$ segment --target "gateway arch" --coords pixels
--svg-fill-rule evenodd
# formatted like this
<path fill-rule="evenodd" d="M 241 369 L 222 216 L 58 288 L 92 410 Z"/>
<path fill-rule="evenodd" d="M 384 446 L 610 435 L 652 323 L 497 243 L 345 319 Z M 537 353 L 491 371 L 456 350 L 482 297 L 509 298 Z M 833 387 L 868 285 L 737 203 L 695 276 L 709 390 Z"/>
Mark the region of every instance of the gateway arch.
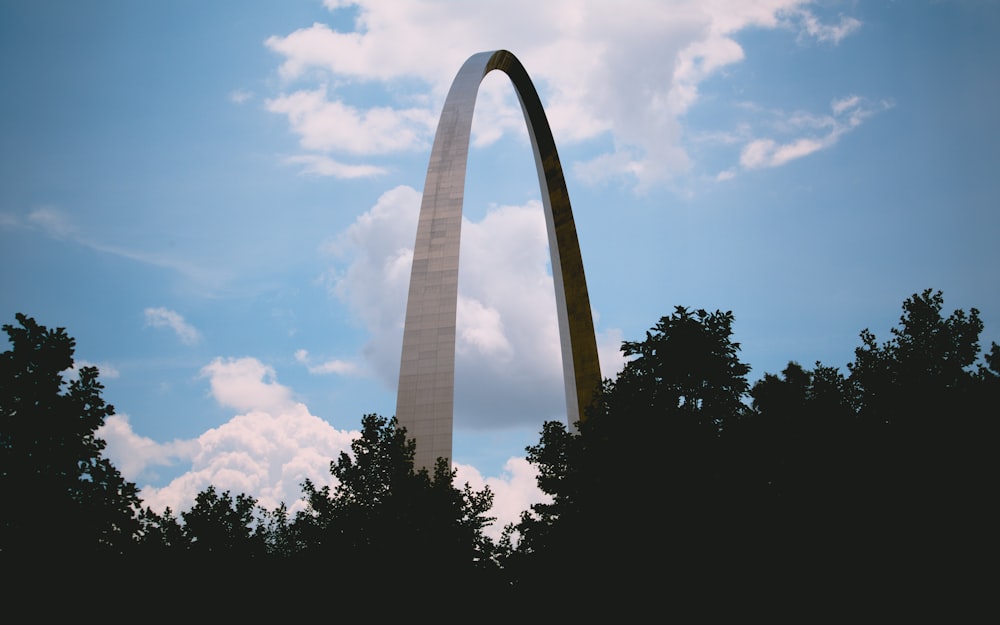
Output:
<path fill-rule="evenodd" d="M 571 426 L 581 419 L 601 381 L 595 334 L 579 245 L 563 171 L 542 104 L 526 70 L 512 53 L 502 50 L 476 53 L 463 64 L 449 90 L 436 133 L 426 176 L 415 241 L 404 328 L 396 411 L 398 423 L 416 443 L 415 467 L 432 469 L 437 458 L 452 459 L 456 326 L 460 237 L 465 180 L 473 112 L 481 81 L 490 71 L 499 70 L 508 75 L 519 97 L 533 149 L 546 221 L 560 337 L 568 420 Z"/>

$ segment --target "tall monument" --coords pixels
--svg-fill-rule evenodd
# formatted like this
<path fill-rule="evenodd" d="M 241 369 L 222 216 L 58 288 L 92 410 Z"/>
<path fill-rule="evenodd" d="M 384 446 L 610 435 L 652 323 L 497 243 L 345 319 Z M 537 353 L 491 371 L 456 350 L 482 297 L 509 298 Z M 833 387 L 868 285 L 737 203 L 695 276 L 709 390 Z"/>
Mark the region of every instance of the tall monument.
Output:
<path fill-rule="evenodd" d="M 450 89 L 437 127 L 425 182 L 415 241 L 405 321 L 396 410 L 398 422 L 416 442 L 415 467 L 432 469 L 437 458 L 451 459 L 452 451 L 457 300 L 460 238 L 465 180 L 473 112 L 481 81 L 487 73 L 497 69 L 508 75 L 518 95 L 533 148 L 547 227 L 561 344 L 568 421 L 571 426 L 584 418 L 584 411 L 601 382 L 595 335 L 580 249 L 563 172 L 551 131 L 537 92 L 523 66 L 512 53 L 504 50 L 474 54 L 462 65 Z"/>

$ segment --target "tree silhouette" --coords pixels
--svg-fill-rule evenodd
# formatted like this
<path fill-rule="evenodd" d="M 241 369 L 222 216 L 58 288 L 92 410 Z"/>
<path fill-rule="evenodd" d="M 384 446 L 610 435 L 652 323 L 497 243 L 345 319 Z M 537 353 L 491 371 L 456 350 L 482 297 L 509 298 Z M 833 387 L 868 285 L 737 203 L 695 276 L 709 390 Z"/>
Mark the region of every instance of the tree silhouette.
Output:
<path fill-rule="evenodd" d="M 655 591 L 655 585 L 684 577 L 697 578 L 694 568 L 715 558 L 726 530 L 732 525 L 720 495 L 725 484 L 721 454 L 720 435 L 747 415 L 748 366 L 738 359 L 739 344 L 731 341 L 733 314 L 677 307 L 672 315 L 660 319 L 641 342 L 624 342 L 622 350 L 630 359 L 615 381 L 607 380 L 576 436 L 559 423 L 546 423 L 539 444 L 528 448 L 528 459 L 539 469 L 538 487 L 551 497 L 551 502 L 534 505 L 514 529 L 520 542 L 506 562 L 509 572 L 531 597 L 547 597 L 553 584 L 582 598 L 634 597 Z M 649 575 L 648 566 L 656 566 L 656 575 Z"/>
<path fill-rule="evenodd" d="M 664 585 L 697 600 L 769 595 L 779 589 L 788 595 L 817 596 L 834 591 L 884 602 L 901 598 L 900 589 L 946 588 L 956 580 L 975 588 L 974 574 L 960 560 L 987 562 L 995 515 L 990 494 L 996 491 L 995 415 L 1000 393 L 1000 349 L 996 345 L 979 361 L 981 322 L 975 309 L 943 316 L 941 292 L 925 291 L 905 300 L 899 325 L 883 345 L 866 329 L 847 374 L 818 362 L 811 371 L 792 361 L 780 375 L 766 374 L 749 390 L 745 377 L 750 368 L 737 359 L 739 345 L 731 340 L 731 314 L 679 309 L 661 320 L 641 342 L 625 342 L 622 350 L 632 358 L 614 381 L 608 380 L 577 436 L 558 423 L 545 423 L 539 444 L 528 448 L 528 459 L 539 469 L 538 485 L 552 500 L 533 507 L 511 531 L 507 573 L 534 598 L 542 601 L 555 583 L 580 597 L 636 597 L 636 588 L 655 597 Z M 655 566 L 654 576 L 635 573 Z"/>
<path fill-rule="evenodd" d="M 363 417 L 361 436 L 351 443 L 352 454 L 343 453 L 329 465 L 337 486 L 318 488 L 308 479 L 302 486 L 309 509 L 298 514 L 290 527 L 295 543 L 302 547 L 299 556 L 311 560 L 335 558 L 344 565 L 340 570 L 352 578 L 349 582 L 420 570 L 421 574 L 409 577 L 407 585 L 423 585 L 444 576 L 464 584 L 494 573 L 493 543 L 483 533 L 483 528 L 493 520 L 486 516 L 494 498 L 488 488 L 475 492 L 467 484 L 461 491 L 453 486 L 455 474 L 444 459 L 439 459 L 432 477 L 426 470 L 415 471 L 413 464 L 415 441 L 406 438 L 405 429 L 399 428 L 395 420 L 369 413 Z"/>
<path fill-rule="evenodd" d="M 856 349 L 854 362 L 848 365 L 857 403 L 858 415 L 878 450 L 868 455 L 872 459 L 867 500 L 886 526 L 894 529 L 881 542 L 895 557 L 908 562 L 954 564 L 958 551 L 969 555 L 982 552 L 986 536 L 993 531 L 987 520 L 997 518 L 987 494 L 996 490 L 997 463 L 993 443 L 997 432 L 996 417 L 1000 396 L 997 392 L 996 343 L 984 363 L 978 363 L 981 350 L 978 338 L 983 328 L 978 309 L 957 310 L 944 318 L 942 293 L 926 290 L 905 300 L 899 326 L 891 330 L 892 338 L 880 345 L 870 331 L 861 332 L 862 346 Z"/>
<path fill-rule="evenodd" d="M 993 447 L 998 399 L 996 344 L 980 363 L 979 336 L 983 326 L 976 308 L 942 316 L 943 294 L 928 289 L 905 300 L 899 325 L 891 330 L 891 339 L 880 344 L 873 333 L 863 329 L 848 376 L 818 363 L 811 372 L 791 362 L 780 377 L 768 374 L 752 388 L 754 415 L 733 432 L 728 460 L 744 468 L 732 492 L 758 522 L 757 532 L 785 562 L 813 575 L 848 569 L 854 584 L 881 588 L 887 597 L 891 589 L 936 587 L 937 593 L 959 580 L 968 581 L 969 562 L 976 560 L 990 540 L 996 515 L 986 493 L 995 492 L 997 469 Z"/>
<path fill-rule="evenodd" d="M 529 605 L 535 617 L 586 615 L 610 602 L 645 609 L 668 589 L 709 616 L 720 597 L 809 595 L 819 589 L 896 601 L 910 593 L 961 583 L 968 594 L 978 587 L 974 572 L 991 564 L 997 467 L 994 445 L 1000 390 L 1000 345 L 983 354 L 978 340 L 984 326 L 976 309 L 943 315 L 943 295 L 929 290 L 904 300 L 902 317 L 885 343 L 866 329 L 845 373 L 817 362 L 811 370 L 791 361 L 779 375 L 767 373 L 751 387 L 732 332 L 733 314 L 676 307 L 640 340 L 622 344 L 628 362 L 615 380 L 606 380 L 576 434 L 557 421 L 544 424 L 538 444 L 526 449 L 548 501 L 533 505 L 496 545 L 484 535 L 494 497 L 489 489 L 455 488 L 455 471 L 441 458 L 432 472 L 413 469 L 414 443 L 393 419 L 364 415 L 361 436 L 329 466 L 335 486 L 302 485 L 306 508 L 291 516 L 286 505 L 264 511 L 253 497 L 207 487 L 187 512 L 141 510 L 137 491 L 102 455 L 104 444 L 94 433 L 115 410 L 103 401 L 96 368 L 83 366 L 70 381 L 75 343 L 62 329 L 50 330 L 23 315 L 4 327 L 13 348 L 0 355 L 0 493 L 0 555 L 12 562 L 93 563 L 128 554 L 130 564 L 158 577 L 130 577 L 123 567 L 117 583 L 134 591 L 150 581 L 208 603 L 222 579 L 236 588 L 248 579 L 265 580 L 278 596 L 315 597 L 333 585 L 370 606 L 385 596 L 384 588 L 405 589 L 413 601 L 443 589 L 474 601 L 486 591 L 514 614 Z M 258 616 L 252 603 L 241 603 L 241 615 Z M 95 589 L 77 582 L 81 596 Z M 220 616 L 235 608 L 219 603 Z"/>
<path fill-rule="evenodd" d="M 232 495 L 228 490 L 219 494 L 213 485 L 196 495 L 195 503 L 189 511 L 182 513 L 184 533 L 191 550 L 198 555 L 238 560 L 265 556 L 266 544 L 263 533 L 258 531 L 257 500 L 245 494 Z"/>
<path fill-rule="evenodd" d="M 61 328 L 50 330 L 22 314 L 15 315 L 19 325 L 3 325 L 13 348 L 0 355 L 0 501 L 4 502 L 0 518 L 0 552 L 12 556 L 61 559 L 124 553 L 130 549 L 132 536 L 138 526 L 137 516 L 139 501 L 135 485 L 124 480 L 116 468 L 102 455 L 105 443 L 94 434 L 115 409 L 103 401 L 97 368 L 82 366 L 68 383 L 64 376 L 72 370 L 75 341 Z"/>

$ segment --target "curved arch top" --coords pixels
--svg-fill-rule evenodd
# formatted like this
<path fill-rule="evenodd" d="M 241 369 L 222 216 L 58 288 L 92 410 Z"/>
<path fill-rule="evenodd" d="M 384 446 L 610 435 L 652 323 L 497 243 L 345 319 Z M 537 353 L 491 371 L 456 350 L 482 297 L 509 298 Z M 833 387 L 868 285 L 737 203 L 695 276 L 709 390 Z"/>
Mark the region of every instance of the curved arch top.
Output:
<path fill-rule="evenodd" d="M 416 442 L 415 468 L 433 468 L 437 457 L 452 458 L 456 324 L 459 254 L 465 179 L 474 106 L 482 79 L 491 71 L 500 70 L 510 78 L 520 101 L 533 148 L 547 228 L 561 344 L 568 419 L 571 426 L 584 418 L 583 412 L 601 382 L 595 335 L 582 260 L 565 180 L 548 121 L 537 93 L 525 69 L 511 52 L 500 50 L 474 54 L 462 65 L 447 95 L 436 132 L 426 176 L 415 241 L 405 321 L 396 412 L 398 422 Z"/>

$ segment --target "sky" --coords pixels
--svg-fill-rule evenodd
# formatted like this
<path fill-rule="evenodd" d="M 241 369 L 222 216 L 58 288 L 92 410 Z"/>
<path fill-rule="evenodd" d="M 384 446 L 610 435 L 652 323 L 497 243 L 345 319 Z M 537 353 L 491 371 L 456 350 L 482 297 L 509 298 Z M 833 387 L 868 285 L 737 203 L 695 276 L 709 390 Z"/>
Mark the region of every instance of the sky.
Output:
<path fill-rule="evenodd" d="M 464 60 L 476 52 L 507 48 L 521 60 L 540 92 L 566 172 L 590 293 L 604 377 L 613 378 L 622 365 L 621 341 L 636 340 L 677 306 L 734 312 L 734 334 L 753 381 L 795 362 L 847 367 L 866 327 L 886 341 L 907 297 L 929 288 L 944 292 L 945 312 L 976 307 L 984 322 L 983 345 L 1000 340 L 1000 174 L 1000 2 L 989 0 L 667 0 L 651 1 L 216 0 L 56 2 L 0 2 L 0 199 L 1 321 L 12 324 L 18 311 L 77 338 L 77 365 L 96 365 L 115 413 L 100 431 L 108 455 L 151 508 L 184 511 L 207 485 L 302 509 L 300 482 L 332 483 L 328 463 L 348 448 L 366 413 L 393 416 L 411 253 L 431 142 L 448 87 Z M 566 420 L 557 324 L 537 177 L 520 107 L 506 76 L 496 71 L 484 79 L 477 104 L 467 176 L 460 273 L 454 459 L 459 482 L 493 489 L 498 527 L 541 498 L 525 455 L 546 420 Z"/>

